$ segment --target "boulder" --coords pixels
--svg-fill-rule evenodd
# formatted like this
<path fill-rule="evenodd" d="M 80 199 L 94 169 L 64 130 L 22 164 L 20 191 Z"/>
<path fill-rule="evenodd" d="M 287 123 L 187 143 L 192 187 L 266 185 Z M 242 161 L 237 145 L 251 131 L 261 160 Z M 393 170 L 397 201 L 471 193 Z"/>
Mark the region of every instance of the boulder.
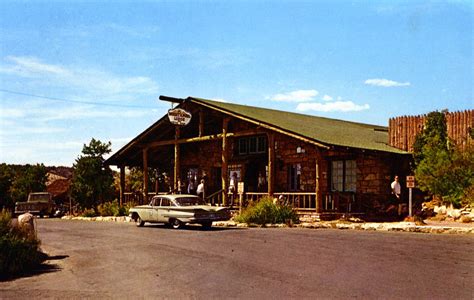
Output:
<path fill-rule="evenodd" d="M 23 230 L 27 233 L 28 237 L 34 238 L 36 237 L 35 222 L 35 216 L 30 213 L 27 212 L 18 216 L 18 227 L 22 230 Z"/>

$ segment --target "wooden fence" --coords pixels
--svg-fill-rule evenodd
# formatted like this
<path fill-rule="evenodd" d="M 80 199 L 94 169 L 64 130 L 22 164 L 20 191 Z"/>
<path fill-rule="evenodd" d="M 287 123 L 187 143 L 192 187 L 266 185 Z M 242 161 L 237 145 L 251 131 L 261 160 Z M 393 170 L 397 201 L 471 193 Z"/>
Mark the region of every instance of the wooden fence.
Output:
<path fill-rule="evenodd" d="M 407 116 L 397 117 L 389 119 L 389 144 L 392 146 L 402 150 L 412 152 L 414 143 L 417 135 L 423 130 L 424 124 L 426 119 L 426 115 L 422 115 L 418 116 Z M 445 113 L 448 134 L 449 138 L 462 147 L 468 144 L 474 144 L 473 140 L 470 136 L 470 132 L 474 127 L 474 110 L 464 110 L 466 111 L 454 112 L 449 112 Z"/>

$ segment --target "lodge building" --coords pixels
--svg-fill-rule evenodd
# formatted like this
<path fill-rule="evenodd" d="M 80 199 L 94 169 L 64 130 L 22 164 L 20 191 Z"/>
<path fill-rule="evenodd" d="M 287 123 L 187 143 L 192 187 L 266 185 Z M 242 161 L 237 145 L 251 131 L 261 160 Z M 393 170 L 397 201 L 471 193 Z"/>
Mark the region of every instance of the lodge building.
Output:
<path fill-rule="evenodd" d="M 406 152 L 390 146 L 387 127 L 345 121 L 190 97 L 185 99 L 160 96 L 161 100 L 177 103 L 176 107 L 110 157 L 105 164 L 120 167 L 121 188 L 120 201 L 126 201 L 125 180 L 125 167 L 141 167 L 143 171 L 144 200 L 157 193 L 170 192 L 149 184 L 149 169 L 169 174 L 166 180 L 172 190 L 185 192 L 190 182 L 197 184 L 203 177 L 206 185 L 206 199 L 210 204 L 231 205 L 234 196 L 228 193 L 231 176 L 236 176 L 244 191 L 243 201 L 254 200 L 266 195 L 288 199 L 299 210 L 317 212 L 366 212 L 381 204 L 386 203 L 390 196 L 390 183 L 395 175 L 408 175 L 410 155 Z"/>

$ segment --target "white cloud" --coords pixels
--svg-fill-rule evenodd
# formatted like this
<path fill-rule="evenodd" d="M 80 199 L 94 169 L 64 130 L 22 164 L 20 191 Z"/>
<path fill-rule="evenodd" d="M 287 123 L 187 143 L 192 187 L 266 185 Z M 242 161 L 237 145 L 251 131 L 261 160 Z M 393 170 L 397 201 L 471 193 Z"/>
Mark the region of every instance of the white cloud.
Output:
<path fill-rule="evenodd" d="M 385 79 L 376 78 L 374 79 L 367 79 L 364 83 L 368 85 L 378 86 L 385 87 L 392 87 L 409 86 L 411 85 L 410 82 L 399 82 L 391 80 Z"/>
<path fill-rule="evenodd" d="M 0 120 L 4 120 L 8 118 L 19 118 L 24 117 L 26 113 L 23 110 L 15 108 L 9 108 L 1 107 L 0 112 Z"/>
<path fill-rule="evenodd" d="M 266 97 L 274 101 L 287 102 L 305 102 L 313 100 L 319 93 L 317 90 L 296 90 L 298 91 L 294 91 L 282 94 L 277 94 L 270 97 Z"/>
<path fill-rule="evenodd" d="M 325 101 L 332 101 L 333 99 L 334 98 L 328 95 L 325 95 L 321 98 Z"/>
<path fill-rule="evenodd" d="M 4 74 L 41 80 L 43 87 L 46 83 L 50 86 L 71 89 L 80 89 L 83 93 L 100 96 L 129 95 L 145 94 L 146 95 L 158 93 L 158 84 L 149 78 L 142 76 L 130 77 L 118 76 L 98 69 L 78 67 L 67 67 L 59 65 L 45 63 L 34 57 L 27 57 L 9 56 L 4 59 L 10 63 L 0 66 L 0 73 Z"/>
<path fill-rule="evenodd" d="M 322 103 L 299 103 L 296 109 L 299 111 L 308 111 L 331 112 L 343 112 L 360 111 L 369 109 L 371 107 L 367 104 L 359 105 L 354 103 L 351 101 L 334 101 L 336 102 Z"/>

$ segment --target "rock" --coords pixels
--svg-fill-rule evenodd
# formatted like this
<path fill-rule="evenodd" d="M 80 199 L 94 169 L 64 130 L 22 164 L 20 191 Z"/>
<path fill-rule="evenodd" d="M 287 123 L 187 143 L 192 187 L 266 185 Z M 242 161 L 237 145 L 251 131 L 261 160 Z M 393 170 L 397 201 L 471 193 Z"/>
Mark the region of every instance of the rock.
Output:
<path fill-rule="evenodd" d="M 456 220 L 457 218 L 458 220 L 461 216 L 461 211 L 458 209 L 453 209 L 448 212 L 448 216 L 449 216 Z"/>
<path fill-rule="evenodd" d="M 36 237 L 35 224 L 35 218 L 32 214 L 27 212 L 18 216 L 18 227 L 26 232 L 29 238 L 34 238 Z"/>

